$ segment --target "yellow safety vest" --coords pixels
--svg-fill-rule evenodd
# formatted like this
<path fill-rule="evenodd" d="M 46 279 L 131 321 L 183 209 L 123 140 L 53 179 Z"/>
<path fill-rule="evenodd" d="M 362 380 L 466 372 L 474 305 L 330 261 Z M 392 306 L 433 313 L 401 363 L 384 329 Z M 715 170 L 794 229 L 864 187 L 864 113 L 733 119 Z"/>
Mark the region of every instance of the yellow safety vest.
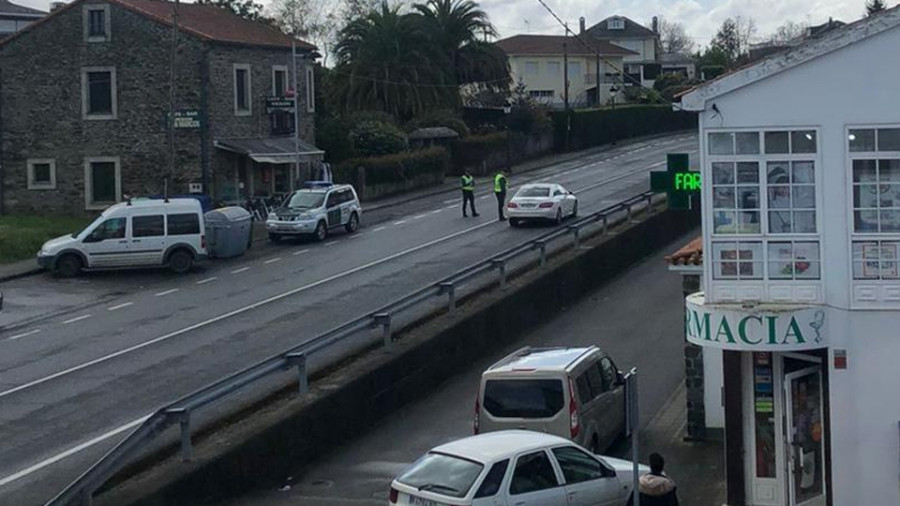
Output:
<path fill-rule="evenodd" d="M 467 191 L 474 191 L 474 177 L 462 175 L 461 179 L 462 185 L 462 190 Z"/>
<path fill-rule="evenodd" d="M 505 191 L 505 185 L 506 177 L 501 173 L 497 173 L 494 179 L 494 193 L 501 193 Z"/>

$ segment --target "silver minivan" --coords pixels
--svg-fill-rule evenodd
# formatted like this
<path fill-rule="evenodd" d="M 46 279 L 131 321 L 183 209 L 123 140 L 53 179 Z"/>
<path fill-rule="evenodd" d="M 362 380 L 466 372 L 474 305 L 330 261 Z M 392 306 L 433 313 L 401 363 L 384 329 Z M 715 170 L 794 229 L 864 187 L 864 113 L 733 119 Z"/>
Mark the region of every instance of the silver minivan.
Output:
<path fill-rule="evenodd" d="M 483 373 L 475 406 L 474 430 L 475 434 L 508 429 L 523 429 L 548 433 L 567 438 L 597 453 L 604 451 L 624 433 L 625 425 L 624 380 L 611 358 L 595 346 L 571 348 L 560 347 L 546 348 L 525 347 L 500 360 Z"/>

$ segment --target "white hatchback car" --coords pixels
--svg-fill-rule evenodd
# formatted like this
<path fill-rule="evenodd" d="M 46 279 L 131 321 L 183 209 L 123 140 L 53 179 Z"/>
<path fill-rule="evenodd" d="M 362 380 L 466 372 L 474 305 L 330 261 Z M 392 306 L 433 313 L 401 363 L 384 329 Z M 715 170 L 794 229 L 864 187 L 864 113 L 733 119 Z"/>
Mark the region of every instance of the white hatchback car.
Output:
<path fill-rule="evenodd" d="M 565 217 L 576 217 L 578 212 L 578 201 L 575 195 L 558 184 L 527 184 L 522 186 L 510 200 L 507 205 L 507 216 L 511 226 L 518 226 L 523 220 L 551 220 L 559 225 Z"/>
<path fill-rule="evenodd" d="M 391 483 L 389 505 L 441 506 L 450 505 L 484 506 L 625 506 L 632 492 L 632 462 L 593 454 L 568 440 L 552 435 L 528 431 L 513 430 L 489 433 L 462 439 L 433 448 Z M 650 471 L 646 466 L 640 466 L 641 475 Z"/>

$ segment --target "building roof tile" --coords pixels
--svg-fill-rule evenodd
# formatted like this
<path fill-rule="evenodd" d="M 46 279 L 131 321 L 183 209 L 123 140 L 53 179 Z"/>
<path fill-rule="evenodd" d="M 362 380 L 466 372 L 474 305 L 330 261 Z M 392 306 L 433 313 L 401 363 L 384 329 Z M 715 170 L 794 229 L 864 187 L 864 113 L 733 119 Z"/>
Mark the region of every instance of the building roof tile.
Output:
<path fill-rule="evenodd" d="M 703 248 L 702 237 L 697 237 L 674 253 L 665 257 L 665 259 L 669 265 L 678 266 L 703 266 Z"/>
<path fill-rule="evenodd" d="M 638 23 L 624 16 L 611 16 L 588 28 L 585 32 L 594 37 L 600 39 L 635 38 L 650 38 L 658 36 L 653 31 Z M 611 30 L 608 27 L 608 21 L 614 18 L 624 19 L 624 28 Z"/>

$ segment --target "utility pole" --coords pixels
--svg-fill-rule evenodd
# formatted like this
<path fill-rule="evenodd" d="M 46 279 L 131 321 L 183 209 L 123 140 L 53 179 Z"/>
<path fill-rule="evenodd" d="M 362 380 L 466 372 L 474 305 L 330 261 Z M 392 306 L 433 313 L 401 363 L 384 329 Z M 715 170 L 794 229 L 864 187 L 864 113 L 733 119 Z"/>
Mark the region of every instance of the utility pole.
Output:
<path fill-rule="evenodd" d="M 601 97 L 600 91 L 601 81 L 601 60 L 600 55 L 598 50 L 596 57 L 596 104 L 597 108 L 601 107 L 600 99 Z"/>
<path fill-rule="evenodd" d="M 165 193 L 164 197 L 168 199 L 168 179 L 173 176 L 175 169 L 175 133 L 174 129 L 175 115 L 175 107 L 176 95 L 175 91 L 176 71 L 177 38 L 178 30 L 178 9 L 179 1 L 175 0 L 173 4 L 172 20 L 173 24 L 172 33 L 171 56 L 170 67 L 170 99 L 168 119 L 169 149 L 169 169 L 164 182 Z"/>
<path fill-rule="evenodd" d="M 565 143 L 565 150 L 568 151 L 570 146 L 570 127 L 569 104 L 569 89 L 568 66 L 567 48 L 568 28 L 567 24 L 565 24 L 565 31 L 563 43 L 564 69 L 564 112 L 566 120 Z"/>
<path fill-rule="evenodd" d="M 292 65 L 294 100 L 294 136 L 295 158 L 295 175 L 299 180 L 300 174 L 299 132 L 299 110 L 300 108 L 297 69 L 297 65 L 296 61 L 297 57 L 296 48 L 296 36 L 292 35 Z"/>

